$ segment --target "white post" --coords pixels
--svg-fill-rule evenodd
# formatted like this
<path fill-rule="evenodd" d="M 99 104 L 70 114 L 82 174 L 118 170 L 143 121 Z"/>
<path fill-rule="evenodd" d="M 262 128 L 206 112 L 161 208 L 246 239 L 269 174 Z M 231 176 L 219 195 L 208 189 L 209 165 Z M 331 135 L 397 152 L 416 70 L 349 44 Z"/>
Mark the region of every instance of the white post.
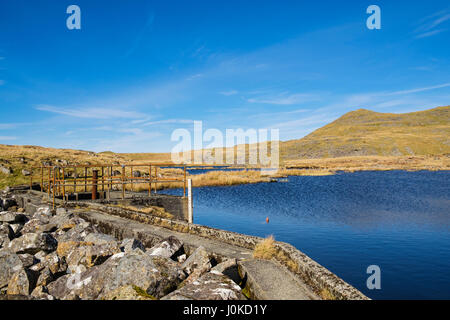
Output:
<path fill-rule="evenodd" d="M 192 194 L 192 179 L 189 179 L 187 180 L 188 184 L 188 221 L 189 223 L 193 223 L 193 211 Z"/>

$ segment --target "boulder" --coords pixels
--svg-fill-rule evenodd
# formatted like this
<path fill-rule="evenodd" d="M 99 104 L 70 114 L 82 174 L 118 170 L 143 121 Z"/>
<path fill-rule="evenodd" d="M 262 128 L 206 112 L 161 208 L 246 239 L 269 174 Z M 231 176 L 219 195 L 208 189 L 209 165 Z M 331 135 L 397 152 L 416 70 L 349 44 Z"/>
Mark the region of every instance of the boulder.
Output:
<path fill-rule="evenodd" d="M 0 237 L 4 235 L 5 236 L 10 240 L 14 238 L 14 232 L 10 225 L 8 223 L 4 223 L 6 224 L 0 225 Z"/>
<path fill-rule="evenodd" d="M 31 296 L 38 299 L 43 300 L 54 300 L 54 297 L 48 294 L 48 291 L 46 287 L 44 286 L 38 286 L 31 292 Z"/>
<path fill-rule="evenodd" d="M 107 300 L 155 300 L 156 298 L 146 293 L 143 289 L 133 285 L 127 285 L 118 288 L 109 293 L 105 295 L 102 299 Z"/>
<path fill-rule="evenodd" d="M 105 299 L 122 287 L 131 285 L 141 289 L 148 295 L 158 298 L 165 295 L 174 289 L 184 278 L 184 273 L 174 261 L 166 258 L 155 256 L 150 256 L 136 250 L 127 254 L 123 252 L 116 254 L 111 257 L 104 263 L 89 269 L 83 272 L 64 276 L 49 284 L 48 289 L 50 294 L 58 299 Z"/>
<path fill-rule="evenodd" d="M 50 282 L 54 280 L 54 276 L 53 274 L 48 267 L 45 267 L 40 273 L 36 283 L 36 286 L 45 286 L 49 284 Z"/>
<path fill-rule="evenodd" d="M 188 274 L 192 273 L 196 270 L 204 270 L 209 271 L 212 265 L 211 266 L 210 258 L 208 253 L 203 246 L 199 246 L 187 259 L 182 265 L 183 270 Z"/>
<path fill-rule="evenodd" d="M 177 261 L 180 263 L 184 263 L 186 261 L 187 257 L 187 255 L 185 254 L 183 254 L 177 257 Z"/>
<path fill-rule="evenodd" d="M 173 236 L 170 236 L 162 241 L 151 248 L 147 250 L 147 254 L 151 256 L 159 256 L 169 258 L 173 256 L 183 245 L 183 244 L 180 240 Z"/>
<path fill-rule="evenodd" d="M 10 295 L 29 295 L 35 286 L 36 280 L 33 274 L 29 271 L 21 267 L 20 270 L 14 273 L 8 283 L 7 294 Z"/>
<path fill-rule="evenodd" d="M 49 233 L 57 230 L 57 225 L 53 223 L 45 223 L 40 219 L 32 219 L 25 223 L 25 224 L 21 230 L 22 235 L 23 234 L 30 233 Z"/>
<path fill-rule="evenodd" d="M 147 251 L 141 241 L 137 239 L 127 238 L 121 242 L 120 247 L 121 248 L 123 252 L 127 253 L 131 252 L 135 250 L 140 250 L 143 252 Z"/>
<path fill-rule="evenodd" d="M 5 248 L 9 245 L 10 241 L 10 238 L 8 236 L 4 234 L 0 234 L 0 248 Z"/>
<path fill-rule="evenodd" d="M 2 210 L 6 211 L 7 210 L 12 207 L 18 206 L 17 205 L 17 203 L 15 199 L 9 198 L 4 198 L 6 199 L 2 199 L 1 204 Z"/>
<path fill-rule="evenodd" d="M 23 265 L 21 260 L 18 255 L 8 250 L 2 249 L 0 251 L 0 289 L 6 286 L 13 275 L 14 274 L 22 269 Z"/>
<path fill-rule="evenodd" d="M 42 250 L 47 252 L 54 251 L 57 246 L 57 241 L 50 234 L 46 233 L 27 233 L 22 236 L 11 241 L 8 246 L 9 250 L 10 250 L 16 253 L 27 253 L 34 254 Z"/>
<path fill-rule="evenodd" d="M 114 254 L 122 252 L 116 242 L 110 242 L 97 245 L 91 242 L 73 241 L 67 241 L 65 242 L 59 242 L 57 250 L 58 257 L 65 259 L 69 269 L 73 272 L 77 266 L 82 265 L 87 268 L 89 268 L 102 263 Z"/>
<path fill-rule="evenodd" d="M 33 255 L 26 253 L 22 254 L 18 254 L 19 258 L 21 261 L 23 266 L 27 268 L 30 267 L 38 262 L 38 258 L 37 260 Z"/>
<path fill-rule="evenodd" d="M 12 224 L 17 223 L 21 223 L 25 222 L 27 218 L 26 217 L 24 214 L 6 211 L 2 212 L 0 212 L 0 222 L 4 222 Z"/>
<path fill-rule="evenodd" d="M 118 243 L 115 238 L 109 235 L 95 232 L 96 233 L 91 233 L 86 236 L 84 240 L 85 242 L 89 242 L 95 245 L 113 244 L 118 246 Z"/>
<path fill-rule="evenodd" d="M 6 175 L 9 175 L 13 173 L 13 170 L 9 167 L 5 167 L 7 166 L 0 165 L 0 172 L 1 172 Z"/>
<path fill-rule="evenodd" d="M 197 280 L 192 283 L 188 284 L 164 297 L 160 300 L 246 300 L 245 296 L 243 295 L 239 286 L 226 276 L 216 271 L 207 273 Z"/>
<path fill-rule="evenodd" d="M 31 174 L 32 173 L 28 170 L 24 169 L 21 171 L 23 176 L 30 176 Z"/>
<path fill-rule="evenodd" d="M 48 268 L 52 274 L 56 277 L 58 277 L 58 276 L 66 273 L 68 266 L 65 260 L 65 258 L 60 258 L 57 254 L 56 252 L 53 252 L 40 258 L 40 261 L 34 265 L 30 267 L 30 270 L 37 272 L 40 272 L 45 269 Z"/>

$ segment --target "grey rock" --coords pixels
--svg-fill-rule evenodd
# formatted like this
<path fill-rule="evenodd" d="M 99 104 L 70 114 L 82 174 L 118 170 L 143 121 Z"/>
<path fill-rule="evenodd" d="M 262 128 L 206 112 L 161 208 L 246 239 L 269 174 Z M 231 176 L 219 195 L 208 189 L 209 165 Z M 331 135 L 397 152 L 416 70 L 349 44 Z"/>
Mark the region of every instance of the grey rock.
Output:
<path fill-rule="evenodd" d="M 120 247 L 121 248 L 123 252 L 127 253 L 131 252 L 135 250 L 140 250 L 144 253 L 146 249 L 145 248 L 141 241 L 137 239 L 128 238 L 126 239 L 125 239 L 121 242 Z"/>
<path fill-rule="evenodd" d="M 0 236 L 4 235 L 8 237 L 10 240 L 13 239 L 15 234 L 14 231 L 8 223 L 4 223 L 6 224 L 0 225 Z"/>
<path fill-rule="evenodd" d="M 91 233 L 86 236 L 84 241 L 87 242 L 94 243 L 92 244 L 98 245 L 111 244 L 118 245 L 118 244 L 115 238 L 109 235 L 100 233 Z"/>
<path fill-rule="evenodd" d="M 31 292 L 31 296 L 40 300 L 54 300 L 54 297 L 48 294 L 48 289 L 44 286 L 38 286 Z"/>
<path fill-rule="evenodd" d="M 20 270 L 13 274 L 11 278 L 8 283 L 7 294 L 10 295 L 29 295 L 35 286 L 36 280 L 35 275 L 31 272 L 23 268 L 20 269 Z"/>
<path fill-rule="evenodd" d="M 179 263 L 184 263 L 186 261 L 187 257 L 187 255 L 185 254 L 181 254 L 183 255 L 178 256 L 177 259 Z"/>
<path fill-rule="evenodd" d="M 23 267 L 22 261 L 20 260 L 19 256 L 9 250 L 1 249 L 0 252 L 0 288 L 1 288 L 7 285 L 13 274 L 21 270 Z"/>
<path fill-rule="evenodd" d="M 37 260 L 33 255 L 26 253 L 24 254 L 18 254 L 19 258 L 21 261 L 23 266 L 27 268 L 30 267 L 38 262 L 38 258 Z"/>
<path fill-rule="evenodd" d="M 17 203 L 15 199 L 11 198 L 4 198 L 6 199 L 2 199 L 1 206 L 4 211 L 5 211 L 12 207 L 17 206 Z"/>
<path fill-rule="evenodd" d="M 4 211 L 5 212 L 0 212 L 0 222 L 4 222 L 12 224 L 17 223 L 25 222 L 27 218 L 26 217 L 24 214 L 14 212 Z"/>
<path fill-rule="evenodd" d="M 46 255 L 40 258 L 40 261 L 34 265 L 30 267 L 30 270 L 37 272 L 41 272 L 45 269 L 48 268 L 52 274 L 52 275 L 56 277 L 67 272 L 68 266 L 64 258 L 60 258 L 55 251 L 51 253 Z"/>
<path fill-rule="evenodd" d="M 210 258 L 208 253 L 203 246 L 199 246 L 188 258 L 182 265 L 183 270 L 188 274 L 190 274 L 196 270 L 197 269 L 202 270 L 207 269 L 208 271 L 211 267 L 211 265 Z"/>
<path fill-rule="evenodd" d="M 151 248 L 147 250 L 147 254 L 151 256 L 159 256 L 169 258 L 173 256 L 183 245 L 183 244 L 180 240 L 173 236 L 170 236 Z"/>
<path fill-rule="evenodd" d="M 13 231 L 14 235 L 14 237 L 18 235 L 21 231 L 23 227 L 23 225 L 21 224 L 11 224 L 10 226 Z"/>
<path fill-rule="evenodd" d="M 59 242 L 57 251 L 58 257 L 65 260 L 70 270 L 75 270 L 76 266 L 82 265 L 87 268 L 89 268 L 102 263 L 114 254 L 122 252 L 116 242 L 107 242 L 100 244 L 95 244 L 91 242 L 73 241 L 68 241 L 66 242 Z"/>
<path fill-rule="evenodd" d="M 53 274 L 48 267 L 46 267 L 41 271 L 36 283 L 36 286 L 45 286 L 49 284 L 50 282 L 54 280 L 54 278 Z"/>
<path fill-rule="evenodd" d="M 11 241 L 8 246 L 9 250 L 10 250 L 16 253 L 27 253 L 34 254 L 42 250 L 47 252 L 56 250 L 57 245 L 57 241 L 50 234 L 44 233 L 27 233 L 22 236 Z"/>
<path fill-rule="evenodd" d="M 9 167 L 5 167 L 7 166 L 0 165 L 0 172 L 1 172 L 6 175 L 9 175 L 13 173 L 13 170 Z"/>
<path fill-rule="evenodd" d="M 103 299 L 119 288 L 130 285 L 140 288 L 149 294 L 158 298 L 163 296 L 174 289 L 184 278 L 184 273 L 173 260 L 156 256 L 149 256 L 137 250 L 127 254 L 123 252 L 112 256 L 104 263 L 80 273 L 64 276 L 49 284 L 48 289 L 50 294 L 58 299 Z"/>
<path fill-rule="evenodd" d="M 196 281 L 192 283 L 188 284 L 164 297 L 160 300 L 246 300 L 245 296 L 243 295 L 239 286 L 226 276 L 218 272 L 211 272 L 206 274 Z"/>

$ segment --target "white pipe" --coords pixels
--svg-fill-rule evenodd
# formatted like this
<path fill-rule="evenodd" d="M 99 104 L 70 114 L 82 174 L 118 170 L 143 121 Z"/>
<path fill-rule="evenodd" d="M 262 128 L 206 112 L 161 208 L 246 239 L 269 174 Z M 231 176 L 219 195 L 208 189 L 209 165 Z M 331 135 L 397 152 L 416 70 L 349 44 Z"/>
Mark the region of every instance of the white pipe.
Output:
<path fill-rule="evenodd" d="M 188 184 L 188 221 L 189 223 L 193 223 L 193 210 L 192 193 L 192 179 L 189 179 L 187 180 Z"/>

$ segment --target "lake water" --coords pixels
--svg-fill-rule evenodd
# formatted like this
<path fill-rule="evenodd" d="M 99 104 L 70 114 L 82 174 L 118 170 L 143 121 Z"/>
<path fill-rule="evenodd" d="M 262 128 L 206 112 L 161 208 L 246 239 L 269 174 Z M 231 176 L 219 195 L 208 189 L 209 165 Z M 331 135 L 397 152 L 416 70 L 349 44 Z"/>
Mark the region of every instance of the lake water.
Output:
<path fill-rule="evenodd" d="M 270 183 L 224 187 L 203 187 L 194 189 L 194 223 L 247 234 L 265 237 L 273 234 L 276 240 L 288 242 L 354 286 L 373 299 L 450 299 L 450 171 L 432 172 L 423 171 L 417 172 L 391 171 L 387 172 L 370 172 L 342 173 L 331 176 L 315 177 L 289 177 L 288 182 Z M 369 276 L 366 272 L 368 265 L 378 265 L 381 269 L 381 290 L 367 290 L 366 281 Z M 181 190 L 165 190 L 170 194 L 179 194 Z M 269 224 L 265 222 L 267 216 L 270 220 Z"/>

